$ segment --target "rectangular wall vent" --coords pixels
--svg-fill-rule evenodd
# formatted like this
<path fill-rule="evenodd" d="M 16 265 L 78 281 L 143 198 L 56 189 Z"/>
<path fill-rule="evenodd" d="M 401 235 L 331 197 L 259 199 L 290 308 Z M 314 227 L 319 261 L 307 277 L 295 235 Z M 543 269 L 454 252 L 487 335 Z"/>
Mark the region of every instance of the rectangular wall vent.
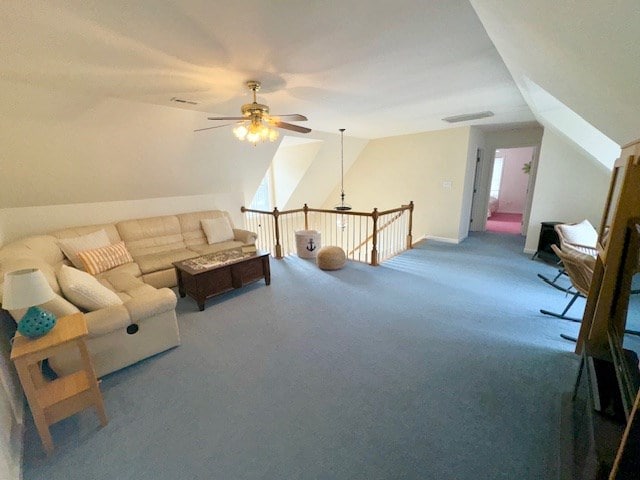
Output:
<path fill-rule="evenodd" d="M 187 104 L 193 105 L 197 105 L 198 103 L 194 101 L 187 100 L 178 98 L 176 97 L 172 97 L 170 100 L 170 101 Z"/>
<path fill-rule="evenodd" d="M 449 123 L 454 123 L 466 121 L 479 119 L 493 116 L 495 114 L 490 111 L 484 111 L 482 112 L 452 116 L 441 119 Z"/>

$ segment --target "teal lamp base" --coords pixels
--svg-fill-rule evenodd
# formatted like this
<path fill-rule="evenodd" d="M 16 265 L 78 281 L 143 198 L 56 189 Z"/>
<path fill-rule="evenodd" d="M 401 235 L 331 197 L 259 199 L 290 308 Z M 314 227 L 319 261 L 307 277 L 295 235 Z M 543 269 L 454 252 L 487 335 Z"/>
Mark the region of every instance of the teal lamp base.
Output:
<path fill-rule="evenodd" d="M 48 312 L 37 306 L 32 306 L 27 311 L 23 317 L 18 323 L 17 329 L 19 333 L 27 337 L 35 338 L 46 334 L 56 325 L 56 317 L 52 313 Z"/>

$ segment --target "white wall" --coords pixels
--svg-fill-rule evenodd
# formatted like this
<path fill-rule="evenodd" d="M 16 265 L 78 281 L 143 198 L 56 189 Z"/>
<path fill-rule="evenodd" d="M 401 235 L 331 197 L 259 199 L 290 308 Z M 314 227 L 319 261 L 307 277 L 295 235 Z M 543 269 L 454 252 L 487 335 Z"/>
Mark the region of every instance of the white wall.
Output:
<path fill-rule="evenodd" d="M 603 165 L 553 129 L 547 128 L 544 133 L 541 148 L 530 220 L 527 232 L 525 251 L 531 254 L 537 250 L 541 221 L 578 222 L 586 218 L 597 228 L 600 222 L 609 185 L 611 174 Z"/>
<path fill-rule="evenodd" d="M 371 140 L 345 175 L 345 185 L 346 201 L 351 204 L 354 210 L 371 212 L 375 206 L 380 210 L 395 208 L 414 200 L 413 237 L 415 241 L 425 237 L 458 243 L 461 239 L 461 216 L 468 168 L 469 148 L 469 126 L 452 129 Z M 324 206 L 329 208 L 339 200 L 339 184 L 327 199 Z M 444 187 L 443 182 L 450 182 L 451 188 Z"/>
<path fill-rule="evenodd" d="M 178 197 L 153 198 L 138 200 L 26 207 L 0 209 L 0 232 L 3 232 L 5 243 L 27 235 L 44 233 L 72 226 L 108 223 L 127 219 L 181 213 L 200 210 L 217 209 L 227 210 L 231 215 L 235 226 L 244 226 L 243 217 L 239 207 L 243 204 L 240 192 L 235 194 L 201 195 Z"/>
<path fill-rule="evenodd" d="M 501 150 L 501 155 L 504 159 L 499 196 L 499 201 L 498 212 L 505 213 L 523 213 L 524 211 L 529 175 L 523 171 L 523 166 L 532 160 L 533 147 L 525 147 L 523 148 L 517 148 Z"/>
<path fill-rule="evenodd" d="M 235 192 L 242 192 L 245 202 L 249 202 L 277 149 L 278 143 L 268 143 L 255 146 L 236 140 L 228 127 L 193 133 L 194 128 L 209 126 L 205 113 L 114 99 L 97 102 L 93 97 L 76 93 L 51 91 L 0 80 L 0 101 L 3 105 L 0 120 L 0 209 L 44 205 L 109 202 Z"/>
<path fill-rule="evenodd" d="M 275 206 L 282 210 L 288 209 L 288 201 L 302 179 L 313 162 L 322 144 L 322 141 L 316 140 L 305 141 L 302 143 L 285 144 L 287 139 L 285 138 L 276 153 L 271 164 Z M 299 205 L 291 208 L 299 208 Z"/>
<path fill-rule="evenodd" d="M 339 189 L 341 168 L 340 164 L 341 152 L 339 132 L 334 133 L 318 132 L 314 131 L 308 134 L 309 138 L 321 140 L 321 146 L 311 164 L 289 199 L 286 208 L 300 208 L 306 203 L 311 207 L 317 208 L 325 206 L 329 198 L 330 206 L 336 203 L 338 197 L 331 192 Z M 369 140 L 350 136 L 349 132 L 345 132 L 344 141 L 344 155 L 345 189 L 347 193 L 350 187 L 347 181 L 347 172 L 369 142 Z"/>

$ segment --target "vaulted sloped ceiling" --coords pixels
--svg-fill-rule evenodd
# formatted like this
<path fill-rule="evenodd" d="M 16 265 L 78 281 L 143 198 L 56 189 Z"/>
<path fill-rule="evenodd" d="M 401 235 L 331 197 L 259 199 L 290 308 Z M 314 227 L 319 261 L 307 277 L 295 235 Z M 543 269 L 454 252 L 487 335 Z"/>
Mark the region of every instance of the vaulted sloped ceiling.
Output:
<path fill-rule="evenodd" d="M 274 155 L 277 143 L 252 147 L 237 142 L 227 127 L 194 134 L 192 129 L 211 125 L 207 115 L 236 115 L 249 96 L 243 82 L 251 78 L 264 82 L 258 99 L 270 105 L 275 113 L 301 113 L 309 116 L 308 126 L 322 134 L 344 127 L 354 138 L 367 139 L 448 128 L 444 116 L 492 110 L 496 116 L 478 121 L 474 125 L 510 124 L 541 119 L 526 85 L 529 80 L 620 145 L 640 135 L 640 76 L 637 1 L 592 2 L 537 0 L 450 0 L 446 2 L 355 0 L 337 2 L 170 0 L 7 0 L 0 3 L 0 118 L 1 164 L 0 207 L 131 199 L 228 191 L 252 194 Z M 192 101 L 197 105 L 173 103 L 175 97 Z"/>
<path fill-rule="evenodd" d="M 513 0 L 506 2 L 499 0 L 470 0 L 491 39 L 526 99 L 531 102 L 536 88 L 542 89 L 618 144 L 623 145 L 640 137 L 640 5 L 637 0 L 625 0 L 585 2 L 574 0 L 559 1 L 549 0 Z M 534 114 L 538 107 L 530 102 Z"/>
<path fill-rule="evenodd" d="M 262 97 L 280 113 L 303 113 L 309 117 L 309 127 L 330 133 L 342 126 L 359 138 L 374 138 L 450 127 L 440 119 L 447 116 L 490 110 L 497 115 L 480 123 L 533 121 L 533 117 L 468 1 L 426 2 L 411 0 L 350 0 L 337 3 L 249 0 L 238 2 L 202 0 L 47 0 L 7 0 L 0 5 L 0 75 L 9 79 L 72 92 L 84 92 L 100 97 L 109 96 L 224 115 L 236 115 L 249 96 L 243 82 L 252 78 L 263 82 Z M 194 101 L 198 105 L 170 103 L 173 97 Z"/>

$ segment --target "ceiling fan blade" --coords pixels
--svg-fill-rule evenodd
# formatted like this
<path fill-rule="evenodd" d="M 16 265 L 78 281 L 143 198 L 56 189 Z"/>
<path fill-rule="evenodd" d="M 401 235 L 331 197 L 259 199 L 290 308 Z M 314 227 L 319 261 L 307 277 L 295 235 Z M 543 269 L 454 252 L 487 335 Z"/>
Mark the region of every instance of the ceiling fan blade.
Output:
<path fill-rule="evenodd" d="M 212 129 L 229 126 L 230 125 L 232 125 L 232 123 L 228 123 L 226 124 L 218 125 L 214 126 L 197 129 L 194 130 L 194 132 L 197 132 Z"/>
<path fill-rule="evenodd" d="M 304 127 L 296 125 L 278 121 L 274 121 L 272 124 L 273 126 L 284 129 L 295 131 L 301 133 L 307 133 L 311 132 L 311 129 Z"/>
<path fill-rule="evenodd" d="M 246 120 L 249 118 L 245 117 L 208 117 L 208 120 Z"/>
<path fill-rule="evenodd" d="M 284 114 L 282 115 L 272 114 L 271 117 L 279 118 L 280 117 L 288 117 L 288 120 L 295 121 L 306 121 L 309 119 L 305 116 L 300 114 Z"/>

